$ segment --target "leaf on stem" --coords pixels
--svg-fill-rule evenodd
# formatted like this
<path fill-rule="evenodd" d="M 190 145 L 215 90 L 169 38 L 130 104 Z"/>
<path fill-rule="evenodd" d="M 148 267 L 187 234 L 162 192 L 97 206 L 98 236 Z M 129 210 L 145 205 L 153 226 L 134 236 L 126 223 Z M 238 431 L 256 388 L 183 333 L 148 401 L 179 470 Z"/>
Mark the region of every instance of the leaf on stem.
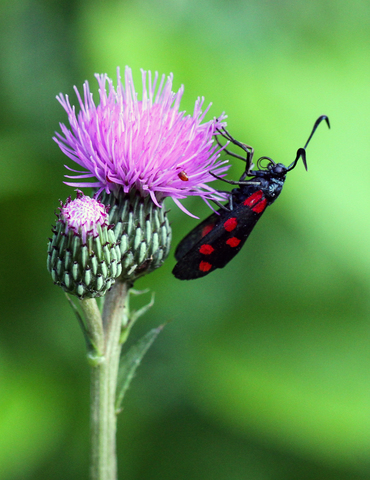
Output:
<path fill-rule="evenodd" d="M 94 347 L 88 334 L 88 332 L 85 323 L 76 306 L 70 297 L 66 292 L 65 295 L 72 308 L 73 312 L 74 312 L 82 331 L 84 336 L 88 352 L 89 351 L 94 350 Z"/>
<path fill-rule="evenodd" d="M 154 305 L 155 293 L 156 292 L 152 292 L 151 301 L 150 299 L 149 303 L 142 307 L 138 310 L 137 311 L 133 311 L 130 315 L 130 327 L 132 327 L 138 318 L 142 316 Z"/>
<path fill-rule="evenodd" d="M 117 383 L 116 412 L 118 413 L 122 410 L 121 406 L 125 394 L 133 378 L 137 368 L 140 364 L 144 356 L 165 325 L 160 325 L 160 326 L 151 330 L 146 334 L 123 355 L 121 356 L 120 361 Z"/>
<path fill-rule="evenodd" d="M 154 304 L 155 292 L 152 292 L 151 299 L 148 304 L 145 305 L 138 310 L 127 313 L 129 309 L 129 295 L 127 298 L 127 302 L 126 304 L 127 310 L 124 315 L 122 322 L 122 327 L 120 339 L 120 344 L 124 343 L 127 339 L 131 329 L 139 317 L 143 316 Z M 130 290 L 128 294 L 134 293 L 132 294 L 137 295 L 149 292 L 149 289 L 140 291 L 134 290 Z"/>
<path fill-rule="evenodd" d="M 83 333 L 86 345 L 87 351 L 88 352 L 87 356 L 89 363 L 93 366 L 100 364 L 104 357 L 102 355 L 98 350 L 97 346 L 92 339 L 88 329 L 86 325 L 86 320 L 80 314 L 75 304 L 67 293 L 65 293 L 67 299 L 70 304 L 75 315 L 77 319 Z"/>

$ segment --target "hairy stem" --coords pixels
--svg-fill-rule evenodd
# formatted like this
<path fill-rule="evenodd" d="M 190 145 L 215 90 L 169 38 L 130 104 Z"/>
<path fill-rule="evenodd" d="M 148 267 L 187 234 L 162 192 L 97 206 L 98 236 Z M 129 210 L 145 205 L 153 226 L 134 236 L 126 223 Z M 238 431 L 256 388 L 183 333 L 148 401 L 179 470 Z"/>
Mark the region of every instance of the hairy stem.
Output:
<path fill-rule="evenodd" d="M 116 418 L 115 405 L 118 368 L 121 348 L 120 339 L 121 329 L 128 289 L 128 284 L 116 281 L 111 290 L 106 294 L 102 318 L 104 341 L 103 355 L 100 362 L 91 367 L 91 443 L 92 449 L 91 480 L 117 480 L 116 443 Z"/>

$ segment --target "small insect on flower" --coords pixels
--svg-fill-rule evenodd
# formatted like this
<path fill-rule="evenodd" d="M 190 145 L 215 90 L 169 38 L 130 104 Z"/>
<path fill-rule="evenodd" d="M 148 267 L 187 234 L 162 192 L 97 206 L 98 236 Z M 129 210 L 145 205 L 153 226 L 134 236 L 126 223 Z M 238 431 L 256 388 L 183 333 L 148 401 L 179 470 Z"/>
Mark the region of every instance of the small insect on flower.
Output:
<path fill-rule="evenodd" d="M 188 174 L 187 176 L 186 172 L 182 171 L 178 173 L 178 178 L 179 176 L 180 180 L 184 181 L 188 181 L 189 179 Z"/>
<path fill-rule="evenodd" d="M 230 181 L 215 175 L 216 178 L 233 185 L 238 185 L 230 193 L 229 202 L 198 225 L 179 243 L 175 252 L 175 257 L 178 262 L 173 269 L 174 276 L 181 280 L 188 280 L 203 277 L 218 268 L 223 268 L 241 249 L 259 219 L 267 207 L 273 203 L 281 193 L 288 172 L 295 168 L 301 157 L 307 171 L 306 154 L 306 148 L 318 126 L 324 119 L 330 129 L 329 118 L 323 114 L 316 121 L 309 137 L 304 147 L 298 149 L 295 160 L 288 167 L 280 163 L 276 163 L 269 157 L 261 157 L 257 162 L 258 170 L 252 170 L 253 166 L 252 162 L 254 151 L 252 147 L 237 141 L 223 128 L 220 132 L 228 141 L 241 148 L 246 152 L 246 158 L 225 150 L 229 155 L 246 161 L 246 168 L 239 181 Z M 267 167 L 263 170 L 260 163 L 264 160 L 268 161 Z M 244 180 L 248 177 L 253 177 L 248 180 Z"/>

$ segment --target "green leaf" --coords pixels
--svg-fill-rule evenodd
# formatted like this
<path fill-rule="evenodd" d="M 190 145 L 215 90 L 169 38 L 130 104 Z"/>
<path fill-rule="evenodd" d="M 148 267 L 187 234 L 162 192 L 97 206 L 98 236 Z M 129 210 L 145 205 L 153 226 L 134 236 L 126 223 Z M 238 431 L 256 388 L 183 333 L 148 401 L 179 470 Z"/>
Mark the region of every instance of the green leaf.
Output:
<path fill-rule="evenodd" d="M 137 319 L 144 315 L 154 304 L 155 294 L 155 292 L 152 292 L 152 294 L 150 302 L 138 310 L 131 313 L 130 314 L 130 328 L 133 326 Z"/>
<path fill-rule="evenodd" d="M 117 385 L 116 410 L 117 414 L 121 411 L 121 407 L 124 396 L 133 378 L 137 368 L 140 364 L 144 356 L 165 325 L 161 325 L 158 327 L 153 329 L 148 332 L 120 358 Z"/>
<path fill-rule="evenodd" d="M 87 350 L 87 355 L 88 361 L 91 366 L 95 366 L 99 364 L 103 361 L 104 357 L 102 354 L 102 348 L 98 348 L 98 345 L 94 341 L 93 336 L 89 330 L 86 325 L 86 316 L 83 318 L 80 314 L 75 304 L 67 293 L 64 293 L 77 319 L 83 333 L 86 344 Z M 92 301 L 96 302 L 96 299 L 88 299 L 88 301 Z M 86 312 L 83 313 L 86 315 Z"/>
<path fill-rule="evenodd" d="M 149 303 L 136 311 L 135 310 L 128 314 L 123 318 L 123 327 L 121 332 L 120 341 L 121 344 L 126 341 L 131 329 L 139 317 L 143 316 L 154 304 L 155 293 L 152 291 L 151 299 Z M 136 290 L 130 290 L 129 292 L 130 294 L 139 295 L 149 292 L 149 289 L 140 291 Z M 126 311 L 129 311 L 129 296 L 127 299 L 127 307 Z"/>
<path fill-rule="evenodd" d="M 94 347 L 88 334 L 88 332 L 84 321 L 77 308 L 75 304 L 67 293 L 65 293 L 65 295 L 77 319 L 83 333 L 87 348 L 89 352 L 94 349 Z"/>

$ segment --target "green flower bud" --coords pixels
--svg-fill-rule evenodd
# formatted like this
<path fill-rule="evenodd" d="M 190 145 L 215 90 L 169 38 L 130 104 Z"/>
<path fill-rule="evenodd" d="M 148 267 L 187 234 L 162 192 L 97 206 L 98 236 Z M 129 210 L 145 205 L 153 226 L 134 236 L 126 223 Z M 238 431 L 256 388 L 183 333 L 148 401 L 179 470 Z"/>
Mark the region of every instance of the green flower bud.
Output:
<path fill-rule="evenodd" d="M 115 235 L 120 244 L 120 250 L 122 257 L 122 270 L 121 279 L 125 281 L 131 281 L 160 267 L 168 256 L 170 248 L 172 234 L 166 211 L 163 205 L 159 206 L 154 203 L 149 195 L 142 197 L 138 191 L 132 189 L 128 195 L 122 192 L 108 194 L 104 192 L 99 197 L 103 204 L 110 205 L 109 216 L 109 222 L 115 225 L 114 230 Z"/>
<path fill-rule="evenodd" d="M 114 233 L 113 226 L 108 224 L 108 208 L 97 200 L 83 195 L 81 191 L 77 191 L 77 198 L 72 201 L 70 196 L 64 205 L 61 201 L 60 211 L 57 215 L 58 219 L 56 226 L 52 228 L 53 236 L 48 243 L 48 252 L 47 267 L 52 276 L 54 283 L 60 286 L 68 293 L 84 298 L 99 297 L 105 295 L 122 271 L 120 249 Z"/>

